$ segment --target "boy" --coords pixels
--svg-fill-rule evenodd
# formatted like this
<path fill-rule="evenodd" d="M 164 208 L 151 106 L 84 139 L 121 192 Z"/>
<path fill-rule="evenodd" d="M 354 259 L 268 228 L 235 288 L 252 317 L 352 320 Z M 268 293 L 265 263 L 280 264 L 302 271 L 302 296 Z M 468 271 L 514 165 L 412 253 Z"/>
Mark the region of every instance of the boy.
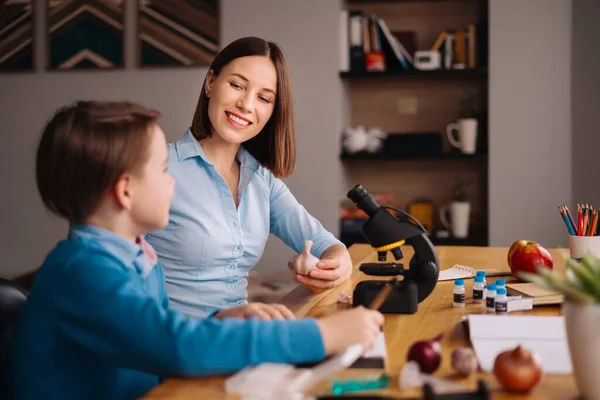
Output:
<path fill-rule="evenodd" d="M 28 301 L 14 333 L 12 382 L 13 396 L 19 399 L 133 399 L 142 395 L 158 383 L 159 376 L 179 375 L 192 376 L 228 373 L 263 362 L 301 363 L 318 361 L 355 343 L 371 346 L 384 320 L 380 313 L 360 308 L 341 312 L 322 319 L 278 320 L 293 317 L 285 307 L 247 305 L 224 311 L 206 320 L 194 319 L 169 308 L 162 270 L 151 247 L 142 239 L 143 235 L 166 226 L 175 182 L 167 171 L 167 148 L 164 134 L 157 124 L 158 112 L 125 102 L 80 102 L 58 111 L 45 128 L 38 149 L 36 164 L 37 186 L 44 204 L 51 211 L 67 219 L 70 224 L 68 238 L 59 242 L 47 257 L 37 276 Z M 242 319 L 253 314 L 272 320 Z"/>

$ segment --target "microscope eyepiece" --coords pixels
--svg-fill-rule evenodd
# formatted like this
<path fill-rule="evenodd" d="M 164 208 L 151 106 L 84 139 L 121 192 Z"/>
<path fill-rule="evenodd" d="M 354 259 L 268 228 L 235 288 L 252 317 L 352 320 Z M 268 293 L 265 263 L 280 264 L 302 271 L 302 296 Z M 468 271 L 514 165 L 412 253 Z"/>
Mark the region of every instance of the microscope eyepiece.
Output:
<path fill-rule="evenodd" d="M 356 204 L 358 208 L 364 211 L 368 216 L 372 216 L 380 207 L 376 200 L 363 187 L 359 184 L 352 189 L 348 192 L 347 196 L 351 200 Z"/>

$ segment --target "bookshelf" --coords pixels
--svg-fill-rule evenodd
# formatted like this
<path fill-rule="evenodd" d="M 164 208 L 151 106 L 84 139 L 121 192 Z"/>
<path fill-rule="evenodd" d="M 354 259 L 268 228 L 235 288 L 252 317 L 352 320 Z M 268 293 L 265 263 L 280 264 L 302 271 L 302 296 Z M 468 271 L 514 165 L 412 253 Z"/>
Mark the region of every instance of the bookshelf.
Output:
<path fill-rule="evenodd" d="M 418 2 L 422 3 L 429 2 L 454 2 L 458 1 L 469 2 L 482 2 L 485 0 L 346 0 L 346 4 L 354 5 L 380 3 L 397 3 L 401 2 L 405 3 L 414 2 Z"/>
<path fill-rule="evenodd" d="M 410 154 L 399 156 L 392 156 L 368 153 L 367 152 L 353 153 L 351 154 L 342 152 L 339 159 L 346 163 L 366 161 L 388 161 L 392 162 L 413 161 L 419 160 L 424 161 L 462 160 L 476 160 L 484 162 L 488 161 L 488 155 L 485 153 L 465 154 L 456 152 L 450 153 L 444 153 L 435 155 L 419 154 Z"/>
<path fill-rule="evenodd" d="M 344 5 L 347 12 L 361 13 L 367 20 L 372 14 L 382 19 L 392 35 L 402 43 L 403 38 L 409 38 L 411 43 L 404 47 L 413 55 L 415 50 L 430 50 L 442 32 L 461 38 L 456 32 L 461 32 L 468 41 L 468 25 L 476 27 L 477 36 L 474 63 L 466 64 L 469 49 L 463 51 L 466 66 L 421 71 L 413 66 L 403 69 L 391 46 L 385 46 L 383 27 L 375 30 L 379 32 L 380 48 L 385 55 L 385 70 L 348 69 L 339 71 L 339 78 L 344 84 L 348 117 L 345 127 L 378 127 L 390 135 L 436 133 L 441 136 L 442 148 L 430 153 L 423 151 L 399 155 L 389 151 L 349 153 L 341 142 L 339 155 L 345 179 L 344 193 L 360 182 L 370 193 L 386 195 L 394 200 L 389 205 L 406 210 L 409 203 L 418 199 L 427 199 L 434 207 L 434 229 L 430 238 L 435 245 L 457 245 L 484 246 L 488 244 L 488 195 L 487 92 L 488 85 L 487 38 L 488 0 L 346 0 Z M 440 226 L 438 214 L 440 208 L 453 200 L 453 189 L 458 182 L 467 183 L 466 196 L 471 205 L 469 237 L 465 239 L 439 238 L 434 234 Z M 446 126 L 462 117 L 461 104 L 474 93 L 484 104 L 476 116 L 478 120 L 478 139 L 476 154 L 463 154 L 451 146 L 446 136 Z M 340 219 L 340 238 L 347 245 L 366 242 L 358 229 L 361 221 L 351 221 Z M 371 33 L 375 22 L 365 30 Z M 453 57 L 453 62 L 461 59 Z"/>
<path fill-rule="evenodd" d="M 487 68 L 473 68 L 475 69 L 453 70 L 441 70 L 423 71 L 414 69 L 406 71 L 402 70 L 382 71 L 348 71 L 340 72 L 339 74 L 341 78 L 346 80 L 357 79 L 366 79 L 389 78 L 399 79 L 406 78 L 435 78 L 458 79 L 463 78 L 486 79 L 488 73 Z"/>

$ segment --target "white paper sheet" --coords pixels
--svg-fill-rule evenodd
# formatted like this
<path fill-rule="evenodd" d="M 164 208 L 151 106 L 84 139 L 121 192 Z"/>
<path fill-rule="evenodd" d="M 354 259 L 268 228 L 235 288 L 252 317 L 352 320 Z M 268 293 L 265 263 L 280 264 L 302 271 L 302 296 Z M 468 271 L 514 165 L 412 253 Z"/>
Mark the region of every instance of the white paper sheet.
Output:
<path fill-rule="evenodd" d="M 564 323 L 564 317 L 488 315 L 469 315 L 468 319 L 471 342 L 482 370 L 488 372 L 492 371 L 496 356 L 503 351 L 521 345 L 525 348 L 536 353 L 540 358 L 545 374 L 572 374 L 572 368 Z"/>
<path fill-rule="evenodd" d="M 365 353 L 362 357 L 365 358 L 381 358 L 385 360 L 387 357 L 384 333 L 380 332 L 373 347 Z"/>

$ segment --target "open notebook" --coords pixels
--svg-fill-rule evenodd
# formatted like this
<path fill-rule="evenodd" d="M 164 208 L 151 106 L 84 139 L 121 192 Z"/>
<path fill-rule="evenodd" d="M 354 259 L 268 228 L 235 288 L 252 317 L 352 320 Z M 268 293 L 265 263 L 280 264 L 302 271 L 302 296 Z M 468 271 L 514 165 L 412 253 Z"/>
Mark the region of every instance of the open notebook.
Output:
<path fill-rule="evenodd" d="M 442 281 L 460 279 L 474 278 L 478 269 L 458 264 L 456 264 L 451 268 L 440 271 L 438 281 Z M 511 271 L 504 271 L 496 269 L 481 269 L 486 272 L 486 277 L 495 276 L 507 276 L 511 275 Z"/>

